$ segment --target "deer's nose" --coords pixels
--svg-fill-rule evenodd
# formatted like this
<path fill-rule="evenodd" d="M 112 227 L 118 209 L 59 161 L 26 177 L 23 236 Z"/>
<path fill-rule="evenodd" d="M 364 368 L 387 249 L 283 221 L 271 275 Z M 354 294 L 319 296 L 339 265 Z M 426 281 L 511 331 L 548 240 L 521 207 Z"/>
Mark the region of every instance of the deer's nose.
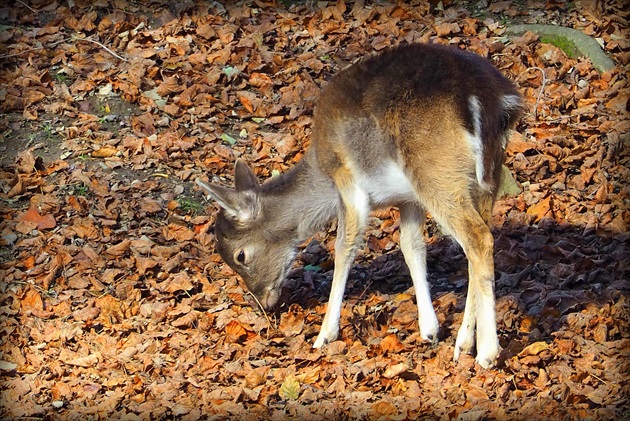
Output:
<path fill-rule="evenodd" d="M 277 303 L 280 297 L 279 291 L 274 288 L 270 288 L 264 290 L 260 301 L 265 310 L 268 310 L 274 307 Z"/>

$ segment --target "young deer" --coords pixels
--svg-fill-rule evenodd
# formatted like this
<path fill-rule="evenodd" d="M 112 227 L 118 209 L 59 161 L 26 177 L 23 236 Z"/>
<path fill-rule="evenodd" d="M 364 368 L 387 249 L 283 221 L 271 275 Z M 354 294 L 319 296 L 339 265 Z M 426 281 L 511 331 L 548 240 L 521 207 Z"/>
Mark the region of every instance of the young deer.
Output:
<path fill-rule="evenodd" d="M 403 46 L 366 58 L 336 75 L 323 91 L 315 111 L 311 146 L 302 160 L 285 174 L 272 178 L 261 185 L 245 161 L 237 160 L 235 167 L 235 189 L 196 181 L 222 208 L 217 217 L 215 231 L 219 254 L 242 278 L 264 307 L 268 309 L 277 303 L 282 284 L 296 256 L 298 245 L 334 219 L 338 218 L 334 276 L 326 314 L 314 347 L 318 348 L 337 338 L 341 306 L 346 282 L 371 209 L 396 205 L 400 211 L 400 246 L 412 278 L 417 300 L 421 337 L 432 342 L 437 342 L 438 322 L 432 306 L 426 272 L 426 253 L 423 232 L 426 210 L 462 247 L 469 261 L 469 284 L 463 321 L 457 336 L 454 357 L 472 350 L 476 326 L 477 362 L 485 368 L 492 365 L 500 350 L 496 330 L 494 290 L 493 238 L 488 224 L 500 179 L 506 141 L 520 114 L 522 105 L 518 90 L 486 60 L 474 54 L 450 47 L 417 44 Z"/>

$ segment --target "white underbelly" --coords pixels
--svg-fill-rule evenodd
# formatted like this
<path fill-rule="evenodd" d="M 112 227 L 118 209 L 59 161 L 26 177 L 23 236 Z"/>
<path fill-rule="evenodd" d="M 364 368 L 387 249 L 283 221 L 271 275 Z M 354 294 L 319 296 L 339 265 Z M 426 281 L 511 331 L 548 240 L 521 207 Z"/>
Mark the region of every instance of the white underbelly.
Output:
<path fill-rule="evenodd" d="M 389 161 L 382 166 L 374 169 L 369 173 L 363 173 L 358 176 L 358 183 L 361 189 L 367 193 L 373 207 L 393 206 L 405 202 L 416 201 L 417 197 L 415 191 L 411 182 L 401 167 L 394 162 Z"/>

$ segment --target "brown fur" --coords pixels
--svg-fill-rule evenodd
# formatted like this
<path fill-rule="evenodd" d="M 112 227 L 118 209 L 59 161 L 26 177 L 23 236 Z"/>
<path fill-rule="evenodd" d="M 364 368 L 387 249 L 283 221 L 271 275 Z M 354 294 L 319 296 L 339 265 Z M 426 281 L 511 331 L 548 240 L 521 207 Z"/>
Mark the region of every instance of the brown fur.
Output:
<path fill-rule="evenodd" d="M 437 320 L 431 306 L 426 278 L 426 254 L 421 236 L 425 209 L 459 242 L 469 260 L 469 287 L 464 318 L 457 337 L 455 355 L 472 350 L 476 327 L 478 360 L 483 366 L 490 366 L 498 353 L 494 307 L 493 239 L 488 224 L 500 179 L 505 139 L 519 117 L 521 104 L 518 92 L 491 64 L 476 55 L 452 48 L 433 45 L 410 45 L 396 48 L 366 59 L 336 75 L 322 93 L 316 108 L 311 147 L 301 162 L 285 174 L 259 185 L 250 169 L 240 160 L 236 166 L 236 190 L 198 182 L 222 207 L 215 227 L 220 255 L 241 275 L 252 291 L 267 308 L 277 302 L 281 285 L 295 255 L 297 244 L 337 216 L 339 222 L 335 255 L 335 270 L 328 309 L 315 345 L 319 347 L 336 336 L 345 283 L 370 210 L 384 206 L 399 206 L 401 211 L 401 248 L 411 272 L 418 299 L 422 338 L 436 341 Z"/>

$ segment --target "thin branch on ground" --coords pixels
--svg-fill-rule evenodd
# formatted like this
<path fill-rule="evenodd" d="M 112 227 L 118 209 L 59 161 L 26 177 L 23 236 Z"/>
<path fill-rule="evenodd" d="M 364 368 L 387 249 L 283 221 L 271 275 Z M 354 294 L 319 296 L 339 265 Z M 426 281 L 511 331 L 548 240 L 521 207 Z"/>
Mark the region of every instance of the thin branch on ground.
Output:
<path fill-rule="evenodd" d="M 521 78 L 522 75 L 530 71 L 531 70 L 539 70 L 542 74 L 542 83 L 539 91 L 537 97 L 534 109 L 534 119 L 538 118 L 537 117 L 537 111 L 541 97 L 545 87 L 547 80 L 545 73 L 543 69 L 539 67 L 530 67 L 526 69 L 517 77 L 517 80 Z"/>

